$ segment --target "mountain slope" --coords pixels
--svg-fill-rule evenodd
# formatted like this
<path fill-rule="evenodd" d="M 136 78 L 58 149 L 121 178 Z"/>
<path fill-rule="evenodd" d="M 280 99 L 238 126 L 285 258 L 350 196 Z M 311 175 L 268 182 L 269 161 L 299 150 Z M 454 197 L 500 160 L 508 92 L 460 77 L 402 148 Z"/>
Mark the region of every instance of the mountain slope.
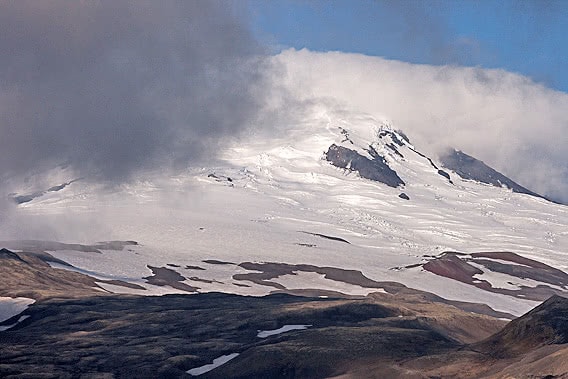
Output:
<path fill-rule="evenodd" d="M 486 340 L 474 346 L 475 348 L 493 355 L 501 356 L 505 357 L 518 355 L 535 349 L 544 345 L 559 344 L 568 344 L 568 299 L 560 296 L 553 296 L 531 311 L 519 318 L 512 321 L 500 332 Z"/>
<path fill-rule="evenodd" d="M 8 220 L 1 231 L 13 240 L 26 233 L 20 223 L 44 224 L 49 235 L 56 235 L 58 239 L 92 245 L 94 241 L 135 240 L 140 244 L 91 252 L 71 246 L 50 245 L 47 252 L 64 263 L 54 268 L 76 270 L 104 280 L 121 280 L 145 289 L 126 288 L 99 281 L 97 285 L 113 293 L 211 292 L 216 291 L 249 295 L 265 295 L 275 290 L 332 292 L 359 296 L 386 289 L 374 283 L 394 282 L 450 300 L 486 305 L 497 312 L 519 315 L 554 293 L 564 294 L 567 284 L 559 273 L 551 274 L 541 267 L 516 268 L 508 255 L 470 258 L 466 263 L 476 271 L 468 280 L 460 280 L 428 270 L 444 252 L 462 252 L 466 261 L 469 254 L 507 252 L 556 269 L 561 273 L 568 271 L 568 261 L 563 251 L 568 244 L 568 213 L 566 208 L 536 197 L 462 178 L 412 145 L 409 138 L 388 123 L 365 115 L 324 109 L 281 131 L 246 139 L 219 152 L 219 158 L 209 166 L 191 168 L 173 173 L 155 172 L 118 187 L 108 188 L 83 179 L 18 205 L 13 224 Z M 267 280 L 255 280 L 247 263 L 260 263 L 275 267 L 310 267 L 304 270 L 285 270 Z M 28 242 L 10 241 L 0 245 L 18 251 L 27 251 Z M 75 174 L 62 172 L 57 173 L 58 182 L 70 183 Z M 370 281 L 345 281 L 349 272 L 357 272 Z M 325 276 L 330 268 L 343 273 L 341 277 Z M 34 187 L 16 193 L 34 193 Z"/>
<path fill-rule="evenodd" d="M 543 316 L 556 299 L 496 334 L 505 322 L 525 313 L 550 296 L 568 294 L 567 207 L 501 186 L 506 180 L 491 171 L 498 185 L 460 176 L 414 146 L 408 137 L 386 122 L 363 115 L 325 110 L 270 136 L 256 136 L 225 148 L 210 165 L 173 172 L 148 172 L 138 180 L 109 188 L 60 170 L 55 191 L 24 187 L 15 193 L 42 193 L 19 203 L 1 230 L 10 240 L 0 241 L 1 296 L 37 303 L 0 324 L 1 376 L 46 373 L 56 378 L 94 372 L 109 376 L 187 377 L 220 364 L 202 377 L 317 377 L 343 375 L 354 377 L 475 377 L 522 370 L 530 366 L 540 373 L 546 361 L 562 372 L 563 345 L 545 345 L 564 341 L 562 317 Z M 48 236 L 47 241 L 28 239 L 26 224 Z M 54 345 L 62 352 L 54 361 Z"/>

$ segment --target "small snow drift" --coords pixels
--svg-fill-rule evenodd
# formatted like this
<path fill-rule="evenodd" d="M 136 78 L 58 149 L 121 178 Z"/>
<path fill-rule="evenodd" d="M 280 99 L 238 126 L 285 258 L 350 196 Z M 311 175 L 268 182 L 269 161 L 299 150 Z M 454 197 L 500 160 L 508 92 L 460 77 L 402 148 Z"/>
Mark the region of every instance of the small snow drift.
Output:
<path fill-rule="evenodd" d="M 374 181 L 380 182 L 394 188 L 398 187 L 405 184 L 395 171 L 390 168 L 384 159 L 378 153 L 374 152 L 372 160 L 363 156 L 356 151 L 345 147 L 332 144 L 329 148 L 326 154 L 326 159 L 335 166 L 343 169 L 347 169 L 351 171 L 357 171 L 361 177 Z"/>
<path fill-rule="evenodd" d="M 257 335 L 258 338 L 266 338 L 271 336 L 276 335 L 290 331 L 297 330 L 304 330 L 308 328 L 313 325 L 285 325 L 282 327 L 277 329 L 271 330 L 260 330 Z"/>
<path fill-rule="evenodd" d="M 29 305 L 34 304 L 35 300 L 29 298 L 21 297 L 14 297 L 16 298 L 8 297 L 0 297 L 0 323 L 1 323 L 13 317 L 18 315 L 28 308 Z"/>
<path fill-rule="evenodd" d="M 213 363 L 202 366 L 192 369 L 188 370 L 187 373 L 193 376 L 198 376 L 208 372 L 220 366 L 237 357 L 240 353 L 231 353 L 233 354 L 224 355 L 213 360 Z"/>

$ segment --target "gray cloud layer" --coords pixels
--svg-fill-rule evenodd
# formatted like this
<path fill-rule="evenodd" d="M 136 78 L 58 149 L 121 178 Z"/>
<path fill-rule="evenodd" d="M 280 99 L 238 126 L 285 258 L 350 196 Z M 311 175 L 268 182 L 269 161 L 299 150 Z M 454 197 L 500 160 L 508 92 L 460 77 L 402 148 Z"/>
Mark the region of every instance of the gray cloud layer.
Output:
<path fill-rule="evenodd" d="M 563 201 L 568 201 L 567 135 L 568 115 L 568 95 L 550 90 L 523 77 L 499 70 L 418 65 L 347 54 L 332 53 L 286 52 L 269 64 L 262 56 L 263 52 L 232 7 L 234 3 L 211 1 L 112 1 L 19 0 L 0 2 L 0 184 L 6 178 L 40 171 L 58 164 L 68 164 L 77 175 L 119 182 L 142 169 L 186 164 L 212 157 L 223 138 L 241 133 L 251 125 L 290 123 L 303 112 L 303 103 L 317 102 L 320 97 L 332 97 L 354 109 L 391 118 L 415 140 L 436 148 L 451 145 L 478 156 L 528 187 Z M 460 62 L 460 49 L 443 53 L 448 46 L 444 25 L 431 29 L 435 22 L 417 1 L 402 5 L 392 2 L 391 11 L 418 22 L 407 22 L 409 44 L 422 43 L 416 36 L 426 36 L 434 42 L 426 47 L 446 60 Z M 275 94 L 285 100 L 269 113 L 261 112 Z M 288 92 L 277 91 L 272 79 L 288 78 Z"/>
<path fill-rule="evenodd" d="M 67 1 L 63 0 L 37 1 L 18 0 L 0 2 L 0 153 L 0 172 L 6 176 L 37 171 L 55 164 L 67 163 L 79 174 L 113 181 L 122 180 L 139 169 L 168 164 L 184 164 L 214 149 L 220 138 L 241 132 L 255 116 L 263 86 L 262 61 L 258 58 L 261 49 L 227 3 L 212 1 Z"/>

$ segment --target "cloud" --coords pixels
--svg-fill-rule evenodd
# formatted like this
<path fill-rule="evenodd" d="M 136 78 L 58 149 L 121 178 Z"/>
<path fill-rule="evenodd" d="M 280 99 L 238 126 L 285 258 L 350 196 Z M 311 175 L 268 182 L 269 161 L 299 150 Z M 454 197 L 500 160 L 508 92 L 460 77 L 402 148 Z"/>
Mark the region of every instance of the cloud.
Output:
<path fill-rule="evenodd" d="M 450 146 L 460 149 L 483 160 L 528 188 L 557 200 L 568 202 L 568 110 L 568 94 L 552 90 L 525 77 L 501 70 L 490 70 L 472 67 L 416 65 L 374 57 L 336 52 L 322 53 L 286 50 L 276 58 L 286 68 L 287 76 L 283 78 L 284 84 L 300 98 L 331 99 L 350 110 L 364 112 L 379 118 L 392 120 L 397 128 L 404 130 L 416 145 L 433 155 Z"/>
<path fill-rule="evenodd" d="M 74 1 L 54 0 L 43 2 L 21 0 L 0 2 L 0 153 L 0 178 L 39 172 L 58 164 L 67 164 L 79 175 L 118 183 L 142 169 L 174 165 L 188 165 L 200 159 L 214 157 L 218 144 L 227 136 L 237 135 L 252 123 L 261 105 L 265 83 L 263 52 L 230 4 L 216 1 Z"/>
<path fill-rule="evenodd" d="M 264 124 L 276 130 L 302 116 L 306 106 L 330 98 L 354 110 L 392 119 L 397 127 L 404 129 L 418 145 L 434 153 L 449 145 L 473 154 L 531 189 L 562 201 L 568 201 L 567 135 L 568 95 L 542 86 L 525 77 L 500 70 L 460 67 L 418 65 L 346 53 L 317 53 L 289 50 L 269 60 L 246 26 L 235 3 L 212 1 L 73 1 L 55 0 L 44 2 L 23 0 L 0 3 L 0 185 L 7 194 L 9 178 L 39 173 L 56 165 L 65 165 L 78 176 L 119 184 L 145 169 L 179 167 L 213 159 L 226 138 L 240 135 L 252 126 L 260 127 L 256 135 L 267 133 Z M 386 7 L 420 23 L 406 22 L 408 45 L 422 45 L 426 37 L 431 54 L 456 63 L 479 47 L 476 40 L 461 38 L 454 47 L 447 37 L 447 27 L 416 1 L 403 6 L 391 3 Z M 0 219 L 15 208 L 0 197 Z M 56 184 L 44 177 L 39 190 Z"/>

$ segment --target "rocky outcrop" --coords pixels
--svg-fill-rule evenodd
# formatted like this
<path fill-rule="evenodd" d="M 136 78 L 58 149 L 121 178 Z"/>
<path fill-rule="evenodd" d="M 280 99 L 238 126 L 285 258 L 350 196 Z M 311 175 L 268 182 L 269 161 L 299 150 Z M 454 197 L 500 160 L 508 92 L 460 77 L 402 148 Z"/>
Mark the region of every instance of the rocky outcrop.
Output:
<path fill-rule="evenodd" d="M 520 185 L 499 172 L 495 170 L 481 161 L 459 150 L 451 149 L 441 156 L 440 159 L 444 167 L 453 171 L 464 179 L 473 180 L 498 187 L 506 186 L 514 192 L 526 194 L 550 200 Z"/>
<path fill-rule="evenodd" d="M 326 159 L 336 167 L 358 172 L 361 177 L 374 181 L 380 182 L 394 188 L 405 185 L 403 181 L 394 170 L 390 168 L 384 159 L 380 155 L 373 151 L 373 159 L 370 159 L 360 154 L 355 150 L 332 144 L 326 153 Z"/>

